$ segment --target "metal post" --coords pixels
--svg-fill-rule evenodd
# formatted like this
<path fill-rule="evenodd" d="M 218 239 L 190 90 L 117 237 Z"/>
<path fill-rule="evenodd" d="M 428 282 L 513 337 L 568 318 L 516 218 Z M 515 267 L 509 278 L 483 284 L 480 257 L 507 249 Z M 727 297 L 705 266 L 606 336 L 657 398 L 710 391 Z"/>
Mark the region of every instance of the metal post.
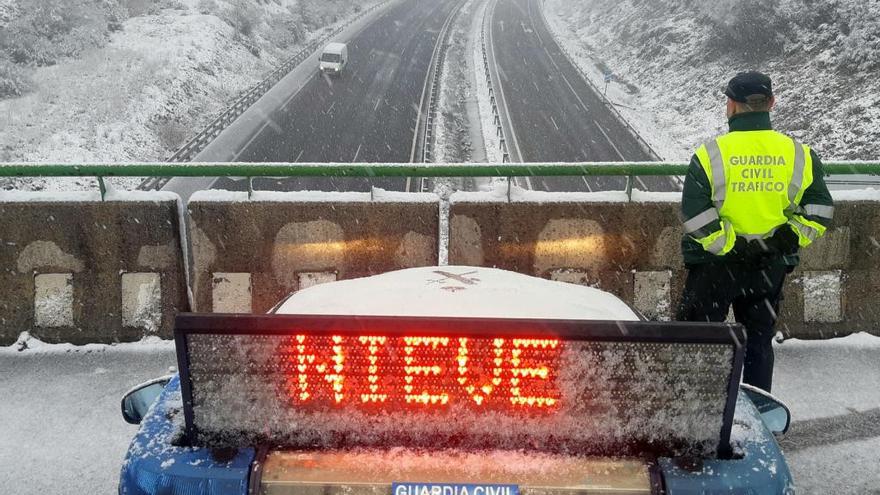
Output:
<path fill-rule="evenodd" d="M 626 189 L 626 194 L 628 199 L 628 203 L 632 201 L 632 197 L 633 183 L 634 178 L 632 175 L 628 175 L 630 176 L 627 176 Z"/>
<path fill-rule="evenodd" d="M 98 183 L 100 192 L 101 200 L 102 201 L 104 201 L 107 190 L 102 176 L 96 176 Z"/>

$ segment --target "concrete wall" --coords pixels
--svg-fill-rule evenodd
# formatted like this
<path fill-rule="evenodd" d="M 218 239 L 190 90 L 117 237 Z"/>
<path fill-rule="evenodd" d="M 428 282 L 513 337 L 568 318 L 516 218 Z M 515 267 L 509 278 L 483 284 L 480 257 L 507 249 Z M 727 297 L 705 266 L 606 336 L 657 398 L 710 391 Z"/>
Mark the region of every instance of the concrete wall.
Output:
<path fill-rule="evenodd" d="M 593 285 L 613 293 L 631 303 L 652 319 L 670 319 L 673 315 L 681 294 L 685 275 L 679 250 L 681 231 L 677 202 L 560 202 L 556 201 L 488 202 L 455 201 L 451 208 L 449 264 L 493 266 L 551 279 Z M 876 303 L 880 284 L 880 203 L 864 201 L 838 201 L 834 229 L 804 252 L 802 265 L 788 278 L 779 327 L 787 336 L 807 337 L 827 337 L 861 331 L 880 332 L 880 305 Z"/>
<path fill-rule="evenodd" d="M 50 195 L 16 194 L 0 194 L 0 315 L 0 345 L 12 344 L 23 330 L 45 341 L 81 343 L 137 340 L 148 334 L 171 338 L 174 314 L 187 309 L 186 288 L 178 231 L 179 215 L 175 196 L 160 194 L 145 196 L 149 201 L 42 201 Z"/>
<path fill-rule="evenodd" d="M 134 201 L 92 200 L 49 201 L 50 196 L 2 193 L 0 205 L 0 345 L 9 345 L 25 330 L 45 341 L 77 343 L 127 341 L 154 334 L 170 338 L 174 315 L 188 308 L 175 197 L 156 193 Z M 340 195 L 337 201 L 259 199 L 244 201 L 199 193 L 189 205 L 190 236 L 196 310 L 208 312 L 265 312 L 290 293 L 315 284 L 438 263 L 439 216 L 437 199 L 418 195 L 374 201 L 355 194 Z M 599 286 L 631 303 L 652 319 L 668 319 L 674 314 L 685 276 L 679 251 L 680 225 L 675 199 L 631 203 L 588 200 L 560 202 L 558 196 L 531 195 L 528 200 L 481 202 L 454 199 L 450 213 L 449 264 L 494 266 L 551 279 Z M 780 328 L 790 337 L 828 337 L 860 331 L 879 332 L 880 318 L 880 201 L 838 200 L 834 229 L 803 254 L 803 262 L 787 281 Z"/>
<path fill-rule="evenodd" d="M 366 276 L 404 268 L 438 264 L 438 201 L 399 202 L 341 201 L 332 203 L 317 201 L 226 201 L 202 200 L 197 194 L 189 204 L 196 306 L 199 312 L 265 312 L 293 291 L 318 283 Z"/>

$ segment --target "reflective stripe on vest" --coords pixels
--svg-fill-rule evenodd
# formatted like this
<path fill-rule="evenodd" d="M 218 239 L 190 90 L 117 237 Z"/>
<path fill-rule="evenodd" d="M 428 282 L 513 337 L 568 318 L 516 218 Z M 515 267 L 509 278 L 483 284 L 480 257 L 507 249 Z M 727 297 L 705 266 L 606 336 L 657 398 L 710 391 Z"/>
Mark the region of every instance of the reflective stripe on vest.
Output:
<path fill-rule="evenodd" d="M 726 236 L 722 235 L 715 240 L 707 249 L 710 253 L 717 255 L 721 255 L 724 248 L 726 244 Z"/>
<path fill-rule="evenodd" d="M 811 241 L 815 241 L 819 237 L 820 233 L 816 228 L 806 225 L 794 218 L 789 220 L 789 224 L 790 224 L 797 228 L 800 234 L 805 237 Z"/>
<path fill-rule="evenodd" d="M 831 219 L 833 218 L 834 210 L 834 206 L 821 205 L 813 204 L 809 204 L 804 206 L 804 211 L 806 215 L 822 217 L 822 218 Z"/>
<path fill-rule="evenodd" d="M 684 232 L 688 234 L 695 232 L 712 223 L 720 218 L 716 209 L 709 209 L 684 222 L 683 226 L 684 228 Z"/>
<path fill-rule="evenodd" d="M 717 140 L 712 140 L 705 144 L 709 156 L 710 166 L 712 173 L 712 199 L 715 205 L 716 209 L 720 211 L 726 197 L 726 178 L 724 164 L 722 158 L 720 149 Z"/>
<path fill-rule="evenodd" d="M 798 194 L 802 189 L 802 185 L 804 177 L 806 161 L 804 150 L 802 145 L 795 140 L 791 140 L 794 142 L 795 150 L 795 160 L 794 169 L 792 175 L 792 179 L 789 184 L 788 197 L 790 205 L 789 208 L 797 205 L 797 200 Z"/>

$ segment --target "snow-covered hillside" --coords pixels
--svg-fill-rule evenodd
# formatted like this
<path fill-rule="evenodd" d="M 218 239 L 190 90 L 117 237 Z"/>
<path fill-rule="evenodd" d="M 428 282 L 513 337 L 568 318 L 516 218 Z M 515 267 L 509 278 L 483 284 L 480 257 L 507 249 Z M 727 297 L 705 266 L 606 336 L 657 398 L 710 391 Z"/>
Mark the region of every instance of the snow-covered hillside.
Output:
<path fill-rule="evenodd" d="M 306 42 L 338 26 L 379 0 L 277 0 L 269 2 L 254 0 L 118 0 L 128 16 L 106 34 L 90 33 L 89 37 L 106 37 L 55 61 L 15 64 L 12 69 L 24 71 L 31 82 L 29 92 L 0 100 L 0 161 L 162 161 L 212 119 L 236 97 L 266 76 L 279 63 L 296 52 Z M 9 27 L 29 0 L 0 0 L 0 13 Z M 69 39 L 50 39 L 49 47 L 62 49 Z M 9 67 L 13 59 L 8 53 L 0 56 L 0 64 Z M 0 43 L 9 53 L 11 41 L 0 36 Z M 93 0 L 74 0 L 76 4 L 97 3 Z M 41 181 L 35 180 L 33 186 L 41 189 Z M 44 54 L 36 53 L 35 62 Z M 85 187 L 91 180 L 81 180 Z M 59 0 L 38 0 L 43 3 Z"/>
<path fill-rule="evenodd" d="M 772 76 L 777 97 L 776 127 L 815 147 L 825 159 L 877 159 L 880 155 L 880 77 L 880 2 L 873 0 L 719 0 L 705 3 L 691 0 L 545 0 L 545 11 L 551 28 L 591 77 L 601 81 L 603 70 L 610 69 L 618 80 L 609 87 L 610 99 L 627 107 L 621 110 L 666 159 L 687 160 L 695 146 L 726 128 L 721 90 L 731 76 L 740 70 L 759 69 Z"/>

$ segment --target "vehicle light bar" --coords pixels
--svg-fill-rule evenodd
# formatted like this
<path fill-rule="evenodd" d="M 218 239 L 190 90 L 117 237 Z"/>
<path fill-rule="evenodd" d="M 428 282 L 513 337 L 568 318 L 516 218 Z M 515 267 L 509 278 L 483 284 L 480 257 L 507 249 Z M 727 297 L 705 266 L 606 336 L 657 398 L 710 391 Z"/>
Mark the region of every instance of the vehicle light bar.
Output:
<path fill-rule="evenodd" d="M 345 450 L 272 451 L 259 463 L 258 474 L 262 495 L 421 495 L 435 493 L 442 495 L 510 495 L 517 492 L 521 495 L 585 495 L 589 494 L 646 495 L 653 493 L 650 466 L 647 461 L 639 459 L 614 459 L 572 456 L 520 451 L 493 451 L 476 453 L 442 450 L 429 452 L 407 449 L 349 449 Z M 444 486 L 442 490 L 419 489 L 426 479 L 436 484 L 459 484 L 467 480 L 503 487 L 513 485 L 518 490 Z"/>
<path fill-rule="evenodd" d="M 185 314 L 178 317 L 175 331 L 188 438 L 197 446 L 239 446 L 261 444 L 290 448 L 380 446 L 530 449 L 567 453 L 631 455 L 641 453 L 714 455 L 727 449 L 741 368 L 744 337 L 741 327 L 727 324 L 435 318 L 398 318 L 361 316 L 211 315 Z"/>

